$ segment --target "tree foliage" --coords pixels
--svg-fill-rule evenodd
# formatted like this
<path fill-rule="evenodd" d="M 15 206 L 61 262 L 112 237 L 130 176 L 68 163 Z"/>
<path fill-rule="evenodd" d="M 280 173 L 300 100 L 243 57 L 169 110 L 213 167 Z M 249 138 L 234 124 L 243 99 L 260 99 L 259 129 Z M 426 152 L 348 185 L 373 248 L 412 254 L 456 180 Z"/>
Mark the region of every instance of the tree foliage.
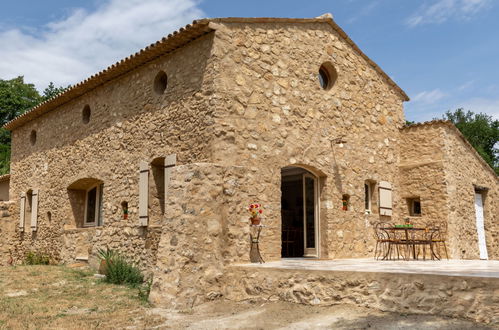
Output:
<path fill-rule="evenodd" d="M 45 101 L 50 99 L 65 91 L 70 86 L 66 87 L 57 87 L 52 83 L 54 82 L 50 82 L 47 88 L 44 89 L 42 97 L 42 100 Z"/>
<path fill-rule="evenodd" d="M 53 83 L 49 84 L 42 94 L 38 92 L 33 84 L 25 83 L 23 75 L 9 80 L 0 79 L 0 174 L 4 174 L 9 172 L 10 164 L 10 142 L 11 144 L 10 132 L 1 127 L 16 117 L 42 102 L 64 91 L 67 88 L 59 87 L 55 87 Z"/>
<path fill-rule="evenodd" d="M 499 120 L 495 120 L 489 115 L 482 113 L 476 113 L 459 108 L 453 112 L 448 111 L 444 114 L 443 118 L 451 121 L 460 131 L 473 146 L 485 161 L 495 170 L 496 174 L 499 174 Z"/>

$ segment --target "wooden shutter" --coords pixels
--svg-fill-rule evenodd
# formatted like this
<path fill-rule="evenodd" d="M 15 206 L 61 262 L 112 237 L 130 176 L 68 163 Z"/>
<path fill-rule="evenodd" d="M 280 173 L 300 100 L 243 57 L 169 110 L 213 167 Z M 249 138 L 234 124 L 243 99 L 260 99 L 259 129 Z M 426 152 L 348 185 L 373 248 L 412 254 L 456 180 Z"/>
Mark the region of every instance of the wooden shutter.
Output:
<path fill-rule="evenodd" d="M 36 231 L 37 229 L 38 208 L 38 197 L 39 191 L 36 189 L 34 189 L 32 194 L 31 211 L 31 227 L 32 231 Z"/>
<path fill-rule="evenodd" d="M 390 183 L 385 181 L 381 181 L 379 184 L 379 203 L 380 215 L 391 216 L 392 214 L 392 186 Z"/>
<path fill-rule="evenodd" d="M 26 199 L 26 195 L 23 191 L 23 193 L 21 193 L 20 206 L 20 216 L 19 225 L 19 229 L 22 233 L 24 231 L 25 217 Z"/>
<path fill-rule="evenodd" d="M 139 187 L 139 226 L 148 226 L 148 212 L 149 178 L 149 164 L 144 161 L 140 161 Z"/>
<path fill-rule="evenodd" d="M 164 167 L 164 201 L 165 203 L 164 208 L 166 211 L 166 207 L 168 192 L 168 188 L 172 170 L 173 168 L 176 164 L 176 154 L 172 154 L 166 157 L 165 156 Z"/>
<path fill-rule="evenodd" d="M 97 226 L 102 226 L 104 221 L 103 216 L 103 188 L 104 184 L 100 184 L 99 186 L 98 197 L 99 195 L 98 210 Z"/>

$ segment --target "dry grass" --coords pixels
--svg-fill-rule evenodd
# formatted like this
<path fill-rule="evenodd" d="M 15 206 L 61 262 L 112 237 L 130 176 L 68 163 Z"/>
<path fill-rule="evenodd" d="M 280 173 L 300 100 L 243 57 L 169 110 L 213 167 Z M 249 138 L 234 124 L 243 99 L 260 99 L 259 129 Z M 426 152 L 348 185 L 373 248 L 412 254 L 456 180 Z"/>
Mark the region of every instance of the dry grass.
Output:
<path fill-rule="evenodd" d="M 0 329 L 110 329 L 122 328 L 130 326 L 140 328 L 152 327 L 164 323 L 164 318 L 157 315 L 146 315 L 147 304 L 140 300 L 138 296 L 138 290 L 106 283 L 94 277 L 92 272 L 87 269 L 76 269 L 60 266 L 19 266 L 7 268 L 0 268 Z"/>

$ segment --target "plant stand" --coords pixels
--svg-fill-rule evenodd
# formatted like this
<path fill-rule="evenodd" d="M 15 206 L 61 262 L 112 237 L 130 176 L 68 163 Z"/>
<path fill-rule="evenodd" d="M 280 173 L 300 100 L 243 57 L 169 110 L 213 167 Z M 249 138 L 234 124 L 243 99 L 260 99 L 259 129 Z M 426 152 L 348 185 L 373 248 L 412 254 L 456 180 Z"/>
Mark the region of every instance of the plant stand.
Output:
<path fill-rule="evenodd" d="M 251 263 L 265 263 L 265 262 L 262 257 L 259 248 L 259 240 L 261 232 L 264 226 L 262 225 L 250 225 L 250 259 Z"/>

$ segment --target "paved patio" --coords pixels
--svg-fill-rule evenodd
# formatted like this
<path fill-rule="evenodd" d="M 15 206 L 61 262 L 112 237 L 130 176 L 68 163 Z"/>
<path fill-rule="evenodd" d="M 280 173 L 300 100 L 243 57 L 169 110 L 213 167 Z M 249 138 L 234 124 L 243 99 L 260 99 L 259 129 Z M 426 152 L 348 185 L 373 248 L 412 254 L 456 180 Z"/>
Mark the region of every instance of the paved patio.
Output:
<path fill-rule="evenodd" d="M 499 278 L 499 260 L 447 260 L 433 261 L 429 260 L 425 261 L 385 261 L 370 259 L 350 259 L 324 260 L 297 258 L 288 258 L 277 261 L 269 262 L 262 264 L 244 264 L 245 267 L 266 268 L 304 270 L 369 272 L 384 273 L 428 274 L 434 275 L 455 276 L 479 277 L 488 278 Z"/>

